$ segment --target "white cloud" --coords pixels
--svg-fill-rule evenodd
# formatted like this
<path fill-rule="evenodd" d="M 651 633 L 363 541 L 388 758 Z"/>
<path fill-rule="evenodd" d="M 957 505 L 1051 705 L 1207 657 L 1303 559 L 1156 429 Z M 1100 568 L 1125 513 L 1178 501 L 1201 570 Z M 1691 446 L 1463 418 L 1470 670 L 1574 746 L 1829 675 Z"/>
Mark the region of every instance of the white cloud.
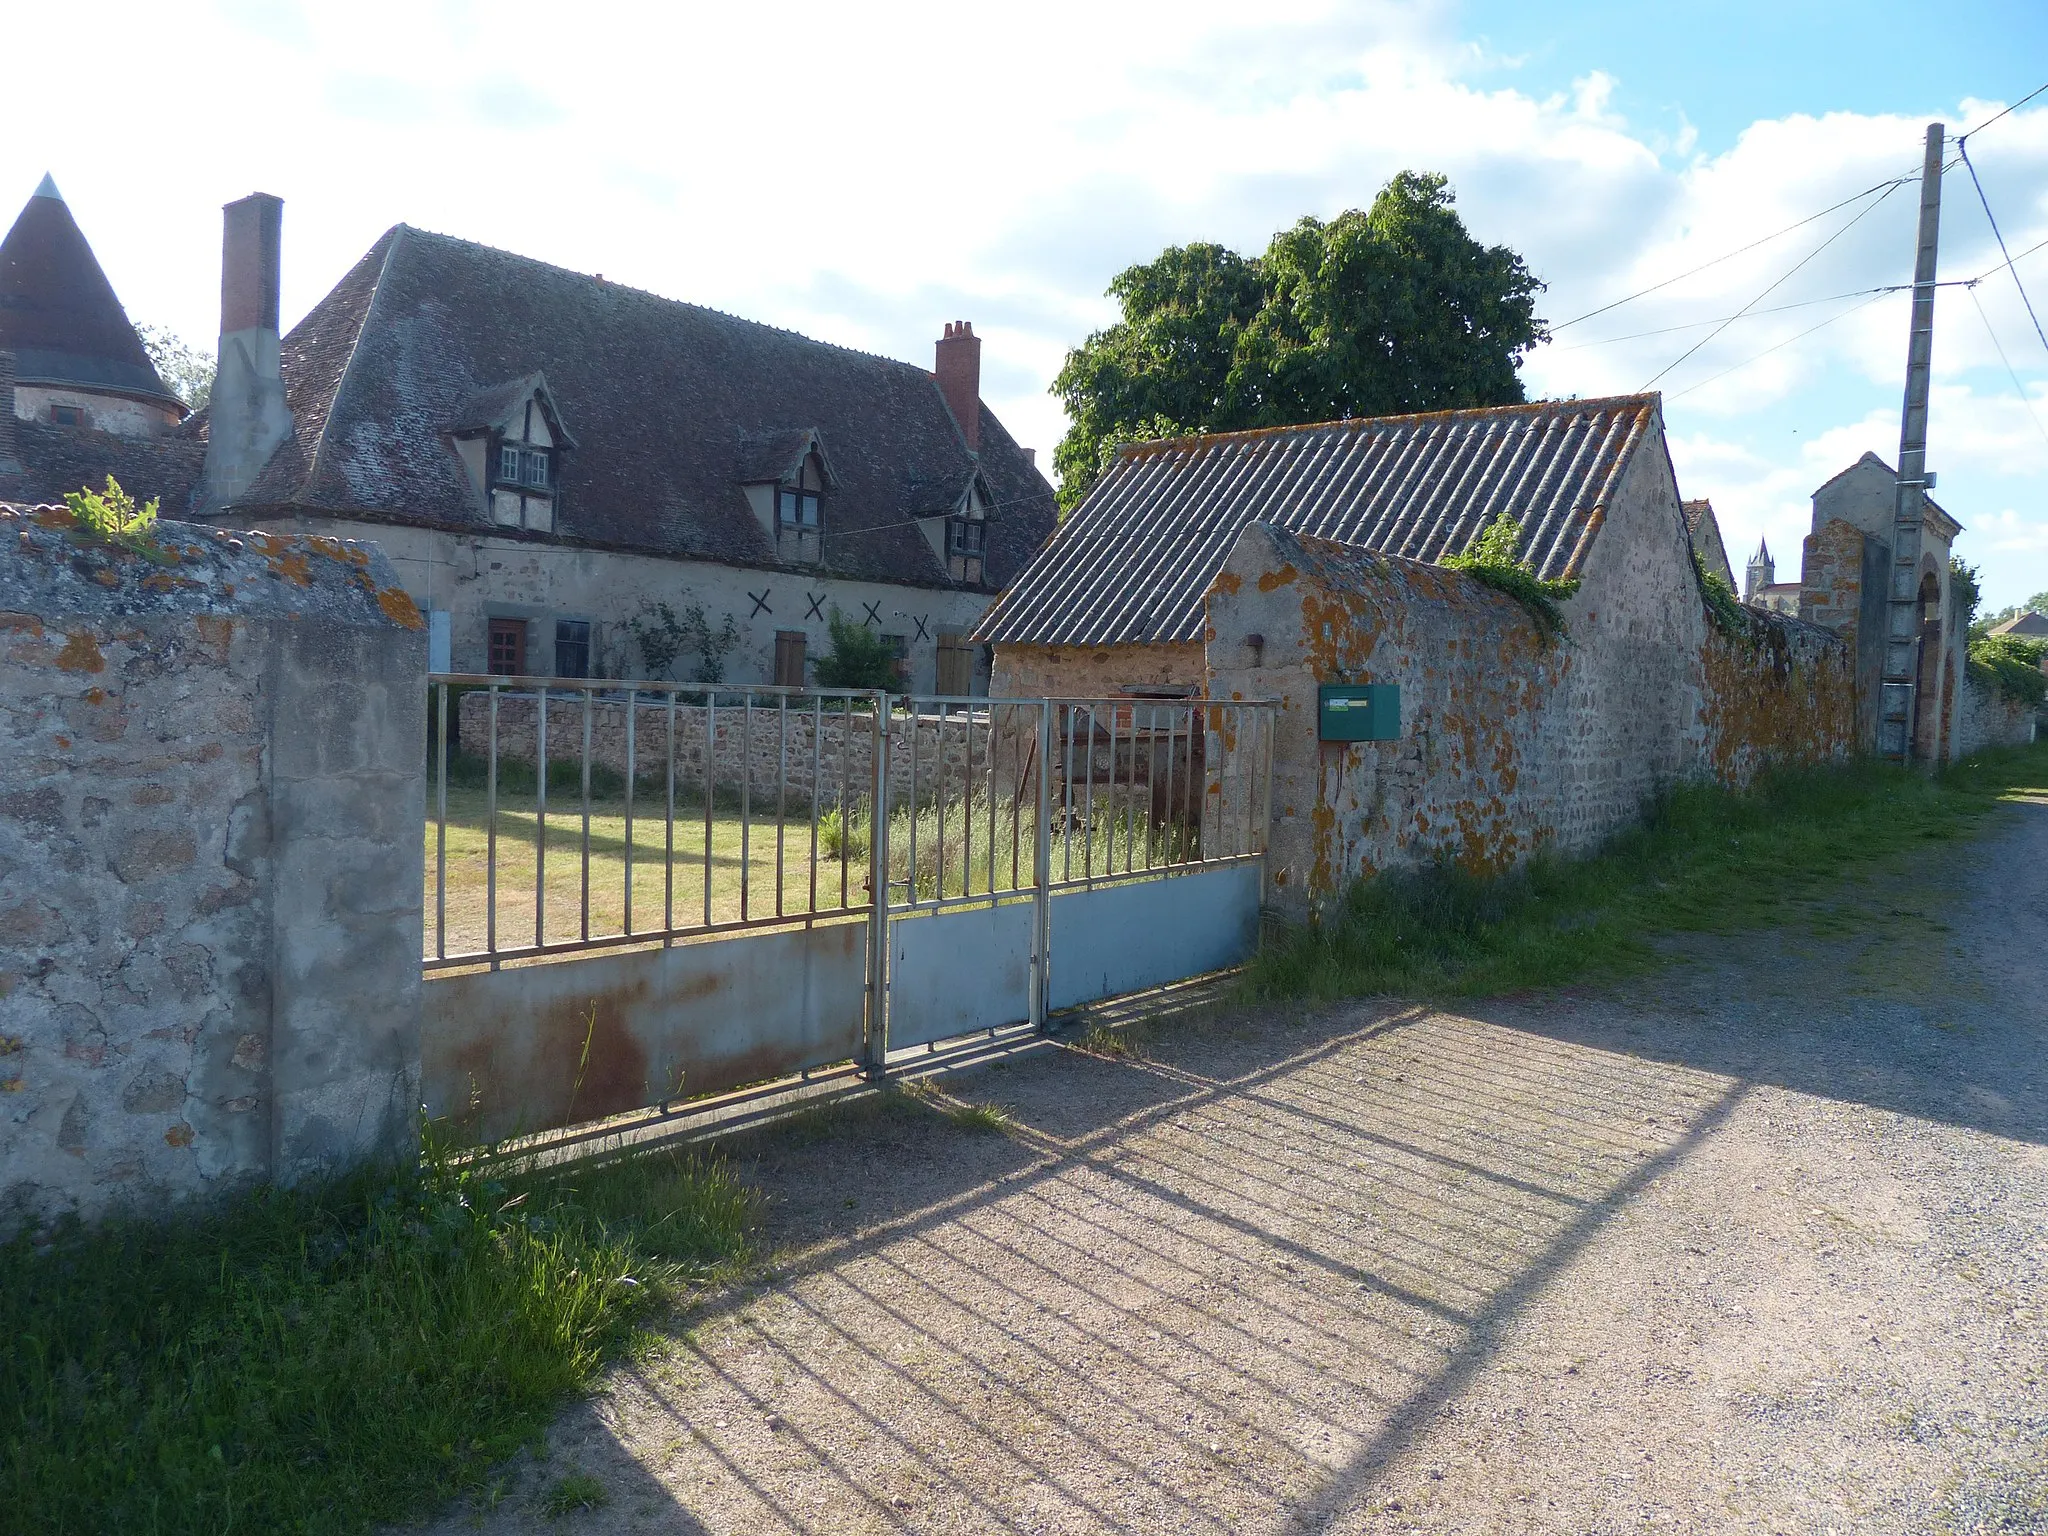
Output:
<path fill-rule="evenodd" d="M 1751 124 L 1724 154 L 1699 156 L 1689 127 L 1642 129 L 1617 114 L 1615 80 L 1590 70 L 1556 99 L 1517 89 L 1516 64 L 1457 34 L 1454 3 L 1193 0 L 1176 7 L 1056 0 L 1028 9 L 785 3 L 741 6 L 370 0 L 348 7 L 232 0 L 177 7 L 113 0 L 89 29 L 59 7 L 26 8 L 7 22 L 15 130 L 0 143 L 0 210 L 53 169 L 132 314 L 204 341 L 216 325 L 219 204 L 259 186 L 286 197 L 286 312 L 303 313 L 389 224 L 403 220 L 923 363 L 942 320 L 971 317 L 986 337 L 987 394 L 1022 441 L 1049 451 L 1064 423 L 1045 387 L 1067 347 L 1111 316 L 1101 291 L 1115 271 L 1171 242 L 1212 238 L 1252 251 L 1294 218 L 1363 205 L 1396 169 L 1445 170 L 1477 235 L 1519 248 L 1549 285 L 1542 312 L 1559 322 L 1715 257 L 1919 163 L 1920 119 L 1825 112 Z M 1805 496 L 1853 444 L 1894 452 L 1905 300 L 1891 297 L 1799 335 L 1858 301 L 1790 308 L 1736 322 L 1661 381 L 1687 494 L 1711 494 L 1736 533 L 1803 533 Z M 1968 298 L 1951 287 L 1937 304 L 1935 455 L 1952 508 L 1972 523 L 1970 496 L 2014 519 L 2006 579 L 2048 588 L 2048 559 L 2026 539 L 2041 517 L 2042 452 Z M 1526 369 L 1532 393 L 1589 395 L 1639 387 L 1833 232 L 1853 208 L 1561 334 Z M 1902 281 L 1910 258 L 1914 189 L 1905 187 L 1854 224 L 1758 309 Z M 2048 109 L 2012 114 L 1971 147 L 2013 251 L 2048 237 Z M 1943 276 L 1976 277 L 1997 259 L 1974 190 L 1952 170 L 1944 210 Z M 2005 277 L 1974 290 L 2048 421 L 2048 361 Z M 82 111 L 78 81 L 134 111 Z M 2022 267 L 2048 299 L 2048 250 Z M 1974 123 L 1990 109 L 1963 102 L 1950 122 Z"/>

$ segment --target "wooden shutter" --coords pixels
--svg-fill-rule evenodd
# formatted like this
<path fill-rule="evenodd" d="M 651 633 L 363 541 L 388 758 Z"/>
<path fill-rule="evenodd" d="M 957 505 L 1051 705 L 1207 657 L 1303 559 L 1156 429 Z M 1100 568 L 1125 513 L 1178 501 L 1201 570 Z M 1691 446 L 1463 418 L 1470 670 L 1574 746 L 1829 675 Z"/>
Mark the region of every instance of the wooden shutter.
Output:
<path fill-rule="evenodd" d="M 972 643 L 966 636 L 942 634 L 938 640 L 937 667 L 937 691 L 940 695 L 967 696 L 973 692 L 974 670 L 974 655 Z"/>
<path fill-rule="evenodd" d="M 778 686 L 802 688 L 805 684 L 805 672 L 807 645 L 806 634 L 801 631 L 777 631 L 773 682 Z"/>

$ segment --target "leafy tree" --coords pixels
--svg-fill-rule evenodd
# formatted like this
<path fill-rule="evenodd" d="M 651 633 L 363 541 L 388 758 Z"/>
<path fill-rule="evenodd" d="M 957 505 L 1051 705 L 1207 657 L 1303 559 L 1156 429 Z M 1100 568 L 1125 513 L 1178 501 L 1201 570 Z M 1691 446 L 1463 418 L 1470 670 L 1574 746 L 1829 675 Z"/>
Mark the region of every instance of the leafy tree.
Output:
<path fill-rule="evenodd" d="M 835 606 L 827 617 L 831 648 L 814 662 L 817 683 L 823 687 L 859 689 L 895 690 L 898 684 L 895 658 L 878 632 L 847 619 Z"/>
<path fill-rule="evenodd" d="M 1512 249 L 1475 242 L 1455 210 L 1453 192 L 1444 176 L 1403 171 L 1387 184 L 1368 211 L 1351 210 L 1326 223 L 1311 217 L 1276 235 L 1263 255 L 1249 259 L 1213 243 L 1175 247 L 1120 274 L 1110 287 L 1123 318 L 1071 351 L 1052 387 L 1069 412 L 1071 428 L 1055 452 L 1063 508 L 1079 502 L 1124 442 L 1146 438 L 1518 402 L 1526 397 L 1517 371 L 1520 358 L 1547 335 L 1533 308 L 1542 286 Z"/>
<path fill-rule="evenodd" d="M 195 412 L 208 404 L 217 365 L 212 354 L 196 350 L 167 328 L 141 324 L 137 329 L 147 354 L 165 385 Z"/>

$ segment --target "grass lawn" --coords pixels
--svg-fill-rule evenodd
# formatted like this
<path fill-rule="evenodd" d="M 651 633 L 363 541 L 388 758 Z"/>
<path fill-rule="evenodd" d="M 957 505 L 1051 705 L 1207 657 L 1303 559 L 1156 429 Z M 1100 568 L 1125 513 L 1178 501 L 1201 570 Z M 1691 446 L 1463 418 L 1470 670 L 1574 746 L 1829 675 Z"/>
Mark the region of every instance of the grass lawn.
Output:
<path fill-rule="evenodd" d="M 672 871 L 666 849 L 663 798 L 658 794 L 637 799 L 633 810 L 632 931 L 660 930 L 670 909 L 678 927 L 733 922 L 746 917 L 777 914 L 779 841 L 781 911 L 796 914 L 840 908 L 865 904 L 866 850 L 842 861 L 819 839 L 816 907 L 811 896 L 812 850 L 808 807 L 791 806 L 779 830 L 773 807 L 743 819 L 736 808 L 713 804 L 707 878 L 706 828 L 701 806 L 678 808 Z M 487 931 L 488 802 L 484 790 L 451 784 L 448 791 L 446 947 L 449 954 L 483 950 Z M 537 816 L 531 794 L 515 797 L 501 794 L 497 816 L 498 945 L 531 945 L 535 935 Z M 555 941 L 580 937 L 584 873 L 581 796 L 550 791 L 546 842 L 546 938 Z M 617 792 L 592 798 L 589 850 L 589 934 L 599 936 L 626 932 L 627 846 L 624 798 Z M 433 950 L 436 918 L 436 831 L 431 788 L 425 847 L 426 941 Z"/>
<path fill-rule="evenodd" d="M 1476 996 L 1636 974 L 1660 962 L 1657 938 L 1687 931 L 1732 931 L 1795 921 L 1821 921 L 1844 881 L 1927 843 L 1965 836 L 2005 796 L 2048 793 L 2048 742 L 2029 748 L 1988 753 L 1936 778 L 1875 763 L 1768 775 L 1745 794 L 1694 786 L 1674 793 L 1647 820 L 1588 858 L 1540 858 L 1512 876 L 1482 880 L 1448 865 L 1359 883 L 1329 922 L 1294 931 L 1261 950 L 1242 983 L 1252 998 L 1332 998 L 1361 995 Z"/>
<path fill-rule="evenodd" d="M 493 1466 L 538 1436 L 561 1401 L 634 1341 L 639 1318 L 742 1263 L 755 1199 L 721 1164 L 670 1152 L 549 1176 L 505 1177 L 432 1159 L 417 1175 L 359 1179 L 317 1190 L 255 1192 L 215 1211 L 46 1233 L 0 1246 L 0 1315 L 8 1320 L 0 1380 L 0 1532 L 68 1536 L 357 1531 L 422 1514 L 447 1496 L 483 1485 Z"/>

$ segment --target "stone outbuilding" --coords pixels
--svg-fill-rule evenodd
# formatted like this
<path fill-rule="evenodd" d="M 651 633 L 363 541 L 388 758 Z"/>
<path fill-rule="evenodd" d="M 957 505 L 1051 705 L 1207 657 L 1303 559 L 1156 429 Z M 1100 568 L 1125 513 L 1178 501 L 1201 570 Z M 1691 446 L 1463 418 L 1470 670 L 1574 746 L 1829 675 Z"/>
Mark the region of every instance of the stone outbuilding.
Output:
<path fill-rule="evenodd" d="M 1131 690 L 1199 692 L 1204 682 L 1203 598 L 1242 529 L 1255 522 L 1392 556 L 1432 562 L 1465 552 L 1503 511 L 1521 522 L 1524 555 L 1543 577 L 1580 579 L 1587 585 L 1577 605 L 1592 623 L 1659 633 L 1677 608 L 1698 608 L 1686 527 L 1663 435 L 1659 397 L 1651 394 L 1368 419 L 1129 445 L 979 627 L 978 637 L 995 647 L 993 691 L 1000 695 L 1100 696 Z"/>

